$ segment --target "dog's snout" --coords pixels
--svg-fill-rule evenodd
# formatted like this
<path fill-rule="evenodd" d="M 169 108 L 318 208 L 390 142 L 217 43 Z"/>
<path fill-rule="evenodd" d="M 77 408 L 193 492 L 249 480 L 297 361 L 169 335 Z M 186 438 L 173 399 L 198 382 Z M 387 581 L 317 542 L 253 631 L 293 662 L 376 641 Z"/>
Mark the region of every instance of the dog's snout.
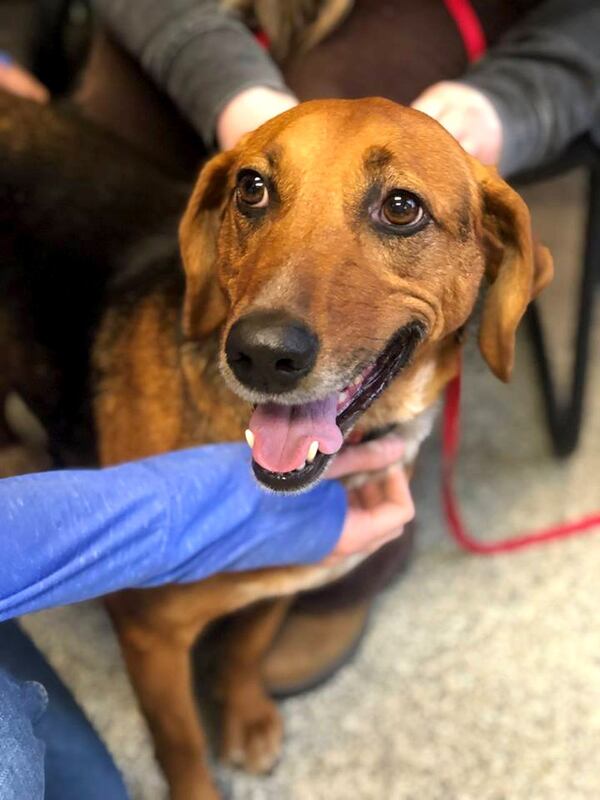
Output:
<path fill-rule="evenodd" d="M 271 394 L 280 393 L 293 390 L 304 376 L 308 374 L 314 366 L 318 351 L 318 338 L 306 324 L 282 311 L 259 311 L 244 316 L 233 325 L 227 337 L 225 348 L 227 361 L 237 379 L 248 388 Z"/>

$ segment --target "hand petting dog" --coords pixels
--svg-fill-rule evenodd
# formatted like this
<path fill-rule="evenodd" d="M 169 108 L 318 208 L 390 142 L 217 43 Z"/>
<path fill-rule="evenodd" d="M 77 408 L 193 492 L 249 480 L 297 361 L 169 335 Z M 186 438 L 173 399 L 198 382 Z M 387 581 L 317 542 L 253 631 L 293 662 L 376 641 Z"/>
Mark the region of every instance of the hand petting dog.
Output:
<path fill-rule="evenodd" d="M 399 462 L 404 453 L 404 444 L 399 437 L 389 437 L 379 440 L 343 449 L 333 463 L 328 473 L 328 478 L 337 478 L 367 471 L 373 478 L 359 487 L 349 491 L 349 508 L 342 533 L 332 553 L 324 560 L 324 564 L 333 565 L 352 555 L 369 554 L 403 533 L 403 527 L 414 518 L 415 511 L 406 473 Z"/>

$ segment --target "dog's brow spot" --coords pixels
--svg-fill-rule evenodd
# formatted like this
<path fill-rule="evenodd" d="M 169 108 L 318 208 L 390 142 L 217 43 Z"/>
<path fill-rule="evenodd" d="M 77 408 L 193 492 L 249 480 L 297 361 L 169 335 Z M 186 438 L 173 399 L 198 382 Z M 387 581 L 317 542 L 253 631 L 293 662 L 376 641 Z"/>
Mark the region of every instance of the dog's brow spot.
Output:
<path fill-rule="evenodd" d="M 282 155 L 282 149 L 280 145 L 272 145 L 265 153 L 265 157 L 272 171 L 276 171 L 279 165 Z"/>
<path fill-rule="evenodd" d="M 364 158 L 364 166 L 367 171 L 376 171 L 381 169 L 387 165 L 393 159 L 393 155 L 386 147 L 373 146 L 368 149 Z"/>

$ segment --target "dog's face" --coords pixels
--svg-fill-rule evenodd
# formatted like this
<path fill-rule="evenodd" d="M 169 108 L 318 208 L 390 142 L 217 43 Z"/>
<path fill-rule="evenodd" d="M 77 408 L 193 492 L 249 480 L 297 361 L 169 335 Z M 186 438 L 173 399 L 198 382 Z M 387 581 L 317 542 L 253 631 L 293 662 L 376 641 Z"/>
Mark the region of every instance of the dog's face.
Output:
<path fill-rule="evenodd" d="M 401 408 L 407 373 L 415 377 L 415 365 L 426 365 L 427 379 L 438 392 L 447 374 L 458 331 L 472 312 L 484 274 L 493 282 L 485 303 L 480 340 L 484 356 L 496 374 L 506 380 L 512 367 L 515 330 L 528 302 L 550 277 L 552 264 L 545 252 L 535 263 L 528 211 L 519 197 L 491 171 L 472 160 L 438 124 L 422 114 L 381 99 L 351 101 L 314 101 L 281 115 L 246 137 L 235 149 L 212 159 L 202 172 L 181 227 L 181 245 L 188 280 L 183 324 L 188 338 L 204 337 L 222 324 L 221 371 L 233 391 L 257 406 L 248 425 L 258 480 L 277 491 L 296 490 L 313 485 L 354 424 L 371 416 L 375 425 L 395 422 L 393 408 Z M 385 389 L 385 413 L 366 412 Z"/>

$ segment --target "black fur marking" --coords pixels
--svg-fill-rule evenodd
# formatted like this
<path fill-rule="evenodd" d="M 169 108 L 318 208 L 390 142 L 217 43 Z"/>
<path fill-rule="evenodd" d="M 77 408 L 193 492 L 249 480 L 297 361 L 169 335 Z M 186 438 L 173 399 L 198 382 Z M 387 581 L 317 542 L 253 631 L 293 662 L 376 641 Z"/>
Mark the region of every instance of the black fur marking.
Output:
<path fill-rule="evenodd" d="M 363 160 L 364 167 L 367 172 L 379 172 L 393 160 L 393 155 L 386 147 L 374 146 L 367 150 Z"/>

